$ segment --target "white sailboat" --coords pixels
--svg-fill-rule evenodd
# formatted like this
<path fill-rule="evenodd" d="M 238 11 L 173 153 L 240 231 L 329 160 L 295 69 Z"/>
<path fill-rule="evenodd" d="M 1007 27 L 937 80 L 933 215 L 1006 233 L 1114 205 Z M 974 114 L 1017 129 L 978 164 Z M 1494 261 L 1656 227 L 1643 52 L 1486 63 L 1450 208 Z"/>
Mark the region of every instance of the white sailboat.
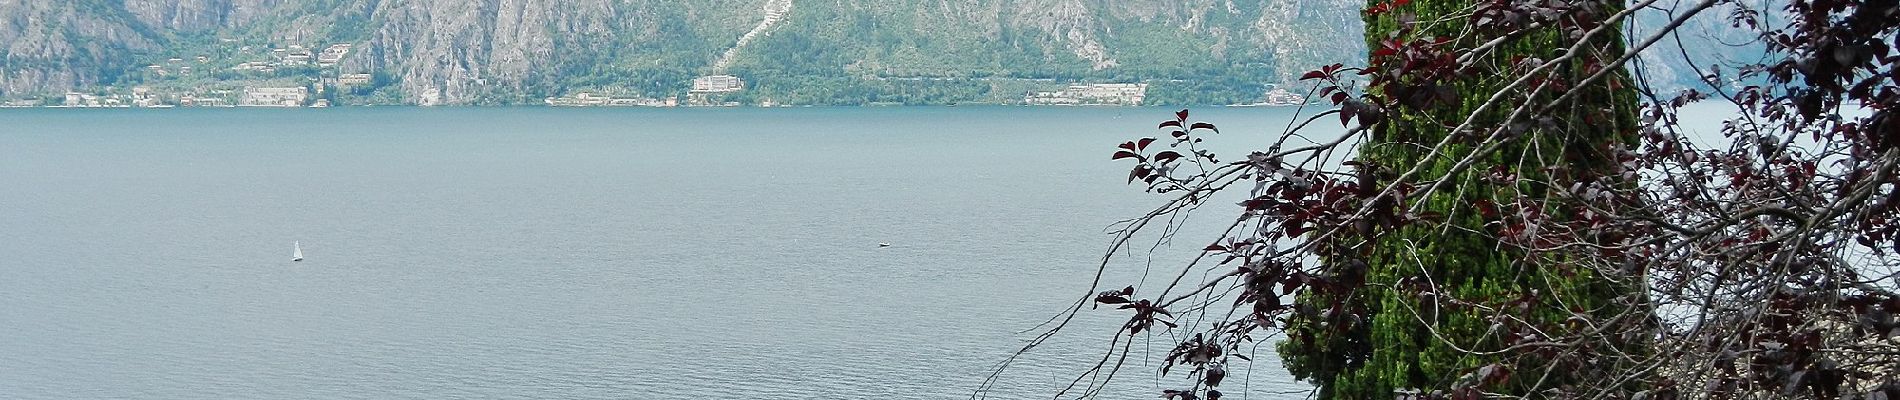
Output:
<path fill-rule="evenodd" d="M 300 243 L 296 242 L 293 242 L 293 256 L 292 261 L 294 262 L 303 261 L 303 255 L 300 247 Z"/>

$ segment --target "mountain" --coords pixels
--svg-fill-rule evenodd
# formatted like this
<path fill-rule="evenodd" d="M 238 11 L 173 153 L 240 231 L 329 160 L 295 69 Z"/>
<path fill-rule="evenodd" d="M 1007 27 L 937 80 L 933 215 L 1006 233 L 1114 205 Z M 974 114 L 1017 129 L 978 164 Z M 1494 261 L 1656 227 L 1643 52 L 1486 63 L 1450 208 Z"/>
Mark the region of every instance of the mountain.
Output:
<path fill-rule="evenodd" d="M 1771 52 L 1762 40 L 1761 30 L 1738 25 L 1735 16 L 1748 14 L 1759 15 L 1761 27 L 1769 29 L 1784 27 L 1789 21 L 1787 0 L 1742 0 L 1737 2 L 1722 2 L 1684 21 L 1678 28 L 1664 36 L 1632 62 L 1631 68 L 1640 72 L 1646 83 L 1664 96 L 1673 96 L 1678 90 L 1695 89 L 1710 94 L 1712 86 L 1704 77 L 1712 74 L 1723 91 L 1732 92 L 1742 86 L 1765 84 L 1765 76 L 1742 76 L 1741 72 L 1756 64 L 1774 64 L 1787 56 Z M 1634 15 L 1629 25 L 1630 33 L 1626 40 L 1640 42 L 1656 35 L 1656 31 L 1669 24 L 1674 15 L 1667 8 L 1642 10 Z M 1741 13 L 1744 9 L 1753 13 Z"/>
<path fill-rule="evenodd" d="M 1027 92 L 1058 90 L 1075 83 L 1147 83 L 1147 104 L 1226 104 L 1258 101 L 1267 88 L 1320 65 L 1358 62 L 1364 54 L 1357 0 L 50 0 L 0 0 L 0 98 L 60 102 L 67 92 L 113 97 L 136 92 L 156 100 L 246 101 L 240 94 L 257 87 L 304 87 L 314 99 L 350 104 L 532 104 L 583 93 L 642 100 L 674 99 L 755 104 L 813 104 L 1021 102 Z M 687 95 L 696 76 L 731 75 L 743 80 L 743 90 Z"/>

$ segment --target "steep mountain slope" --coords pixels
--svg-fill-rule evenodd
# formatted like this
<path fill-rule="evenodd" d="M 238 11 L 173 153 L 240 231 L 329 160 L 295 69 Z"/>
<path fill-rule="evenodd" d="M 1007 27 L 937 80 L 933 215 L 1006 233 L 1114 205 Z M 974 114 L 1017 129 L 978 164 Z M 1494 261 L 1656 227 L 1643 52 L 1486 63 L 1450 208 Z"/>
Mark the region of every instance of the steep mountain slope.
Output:
<path fill-rule="evenodd" d="M 762 50 L 740 64 L 739 71 L 760 77 L 761 95 L 797 90 L 797 78 L 990 78 L 989 84 L 965 82 L 969 90 L 986 90 L 1007 79 L 1046 79 L 1103 82 L 1156 82 L 1163 101 L 1198 103 L 1180 95 L 1193 94 L 1221 102 L 1255 101 L 1264 84 L 1275 83 L 1326 63 L 1355 61 L 1364 53 L 1362 42 L 1353 39 L 1361 31 L 1356 2 L 1327 0 L 970 0 L 890 0 L 854 2 L 838 7 L 809 7 L 793 10 L 792 24 L 756 46 Z M 929 91 L 930 87 L 899 88 L 889 90 Z"/>
<path fill-rule="evenodd" d="M 245 26 L 248 22 L 256 20 L 283 3 L 283 0 L 123 0 L 125 10 L 139 22 L 150 28 L 169 30 L 173 32 L 188 33 Z"/>
<path fill-rule="evenodd" d="M 122 10 L 112 8 L 103 1 L 58 2 L 37 0 L 0 0 L 0 93 L 58 92 L 115 80 L 118 69 L 106 67 L 129 63 L 137 52 L 155 50 L 160 42 Z"/>
<path fill-rule="evenodd" d="M 378 87 L 351 90 L 368 101 L 432 104 L 534 103 L 545 97 L 591 91 L 655 97 L 679 96 L 695 76 L 714 72 L 711 64 L 731 50 L 729 73 L 746 79 L 751 90 L 730 96 L 735 100 L 807 103 L 992 101 L 1020 97 L 1025 90 L 1072 82 L 1148 82 L 1156 85 L 1151 97 L 1166 102 L 1227 102 L 1256 100 L 1264 87 L 1321 64 L 1354 61 L 1363 53 L 1356 1 L 1338 0 L 794 0 L 776 23 L 766 25 L 768 0 L 83 0 L 72 2 L 0 0 L 0 39 L 8 44 L 0 58 L 0 97 L 14 98 L 135 85 L 194 87 L 292 82 L 353 73 L 375 73 Z M 321 47 L 342 43 L 356 46 L 338 65 L 321 68 L 282 68 L 270 73 L 230 72 L 238 62 L 269 61 L 272 49 Z M 163 62 L 173 58 L 201 58 L 194 74 Z M 744 47 L 735 48 L 745 34 L 763 26 Z"/>

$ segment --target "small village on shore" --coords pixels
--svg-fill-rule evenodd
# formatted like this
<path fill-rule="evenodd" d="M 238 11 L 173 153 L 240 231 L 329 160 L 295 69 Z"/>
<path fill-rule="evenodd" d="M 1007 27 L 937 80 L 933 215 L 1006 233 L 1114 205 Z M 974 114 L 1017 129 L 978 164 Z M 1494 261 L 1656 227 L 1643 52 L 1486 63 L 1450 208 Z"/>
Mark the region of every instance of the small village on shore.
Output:
<path fill-rule="evenodd" d="M 131 86 L 107 86 L 93 91 L 75 91 L 56 96 L 0 99 L 0 108 L 48 107 L 57 108 L 148 108 L 213 107 L 324 108 L 338 106 L 399 105 L 415 103 L 393 90 L 400 78 L 376 71 L 361 53 L 357 43 L 329 43 L 317 45 L 248 45 L 233 39 L 220 39 L 218 46 L 189 52 L 133 68 L 127 73 Z M 768 95 L 748 96 L 749 81 L 729 70 L 757 39 L 770 36 L 794 6 L 793 0 L 764 0 L 762 20 L 727 49 L 699 76 L 673 94 L 654 97 L 652 86 L 642 93 L 626 88 L 573 88 L 560 95 L 542 98 L 539 105 L 555 107 L 774 107 L 800 105 L 774 99 Z M 981 104 L 1037 106 L 1153 106 L 1149 82 L 1081 82 L 1070 80 L 992 77 L 891 77 L 868 75 L 862 78 L 877 81 L 929 82 L 950 85 L 1007 81 L 1016 86 L 991 92 Z M 1227 106 L 1281 106 L 1305 104 L 1305 97 L 1268 83 L 1255 102 Z M 507 99 L 495 104 L 534 104 L 528 99 Z M 878 100 L 859 105 L 895 105 L 904 103 Z M 912 104 L 938 104 L 934 102 L 908 102 Z"/>
<path fill-rule="evenodd" d="M 13 99 L 0 103 L 0 108 L 122 108 L 228 107 L 319 108 L 348 105 L 333 100 L 326 92 L 370 85 L 375 78 L 368 73 L 352 73 L 320 78 L 308 85 L 282 86 L 251 85 L 231 87 L 212 86 L 180 90 L 138 86 L 125 90 L 108 90 L 94 93 L 70 92 L 61 97 Z M 722 96 L 743 92 L 747 85 L 742 78 L 730 75 L 698 76 L 683 96 L 654 98 L 635 94 L 614 93 L 605 91 L 580 91 L 563 96 L 543 98 L 542 105 L 553 107 L 729 107 L 745 106 L 776 107 L 789 105 L 766 100 L 753 105 L 724 100 Z M 1152 105 L 1147 102 L 1149 83 L 1076 83 L 1058 89 L 1025 93 L 1018 103 L 1005 105 L 1043 106 L 1137 106 Z M 1275 85 L 1269 85 L 1260 102 L 1226 105 L 1236 107 L 1305 105 L 1304 97 Z M 281 67 L 281 63 L 246 63 L 239 67 L 249 71 L 265 71 Z M 191 67 L 158 68 L 152 69 L 178 73 L 191 73 Z"/>
<path fill-rule="evenodd" d="M 368 68 L 346 63 L 358 46 L 350 43 L 336 43 L 319 46 L 290 45 L 282 47 L 239 46 L 220 55 L 173 57 L 145 65 L 132 71 L 146 84 L 69 92 L 63 95 L 0 99 L 0 108 L 144 108 L 221 107 L 317 108 L 347 106 L 404 104 L 391 98 L 365 99 L 364 95 L 389 84 L 395 78 L 367 72 Z M 581 90 L 542 99 L 541 105 L 556 107 L 776 107 L 792 105 L 765 98 L 746 103 L 731 99 L 751 88 L 745 78 L 725 72 L 721 63 L 715 74 L 696 77 L 676 95 L 655 97 L 619 90 Z M 1046 79 L 1023 79 L 1048 90 L 1029 90 L 1017 98 L 989 104 L 1036 106 L 1150 106 L 1150 83 L 1067 83 Z M 1303 104 L 1303 97 L 1275 85 L 1267 85 L 1258 102 L 1228 106 L 1279 106 Z M 925 80 L 955 82 L 957 78 L 937 78 Z M 890 78 L 912 82 L 920 79 Z"/>

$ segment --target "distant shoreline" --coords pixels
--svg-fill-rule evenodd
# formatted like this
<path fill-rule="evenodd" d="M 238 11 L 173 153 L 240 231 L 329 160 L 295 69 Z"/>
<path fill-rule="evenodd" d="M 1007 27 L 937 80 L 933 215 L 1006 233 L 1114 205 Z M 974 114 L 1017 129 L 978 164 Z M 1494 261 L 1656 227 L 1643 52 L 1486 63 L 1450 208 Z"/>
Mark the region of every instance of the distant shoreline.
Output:
<path fill-rule="evenodd" d="M 586 109 L 603 109 L 626 110 L 631 109 L 654 110 L 679 109 L 708 110 L 731 109 L 789 109 L 812 108 L 1036 108 L 1059 109 L 1129 109 L 1181 107 L 1192 108 L 1292 108 L 1304 106 L 1320 106 L 1315 104 L 1238 104 L 1216 105 L 1036 105 L 982 104 L 896 105 L 866 104 L 857 105 L 741 106 L 707 106 L 657 107 L 635 106 L 558 106 L 536 105 L 442 105 L 434 106 L 412 105 L 364 105 L 313 107 L 305 106 L 295 107 L 273 106 L 189 106 L 150 107 L 118 106 L 0 106 L 0 109 L 51 109 L 74 110 L 126 110 L 242 109 L 247 110 L 301 110 L 383 108 L 452 109 L 487 108 Z"/>

